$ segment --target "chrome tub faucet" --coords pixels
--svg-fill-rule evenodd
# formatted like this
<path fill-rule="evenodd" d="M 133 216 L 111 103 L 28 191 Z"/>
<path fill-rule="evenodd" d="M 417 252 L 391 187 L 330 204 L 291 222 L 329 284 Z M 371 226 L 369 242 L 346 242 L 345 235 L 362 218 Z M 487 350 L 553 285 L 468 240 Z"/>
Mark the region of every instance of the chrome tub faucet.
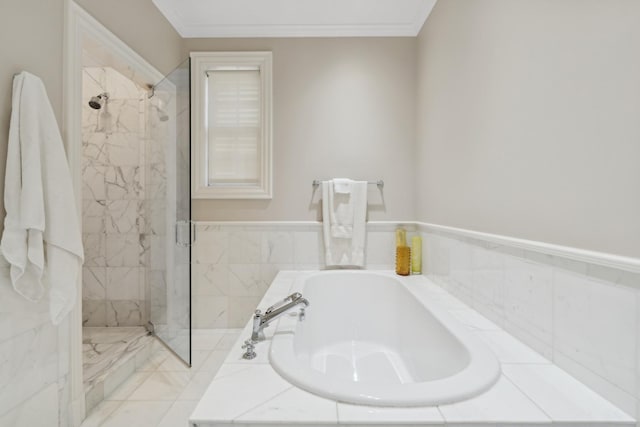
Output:
<path fill-rule="evenodd" d="M 265 339 L 263 329 L 267 327 L 272 322 L 293 308 L 299 305 L 305 305 L 301 308 L 300 315 L 300 320 L 304 320 L 305 313 L 304 310 L 310 303 L 297 292 L 290 295 L 281 301 L 271 306 L 263 313 L 259 310 L 254 311 L 253 324 L 251 340 L 257 342 Z"/>
<path fill-rule="evenodd" d="M 246 359 L 252 359 L 256 356 L 254 344 L 265 339 L 263 330 L 273 321 L 277 319 L 290 310 L 300 305 L 304 305 L 300 309 L 299 316 L 299 320 L 303 321 L 305 317 L 305 309 L 310 303 L 299 293 L 297 292 L 290 295 L 281 301 L 271 306 L 263 313 L 259 309 L 254 312 L 252 334 L 250 339 L 242 346 L 246 351 L 242 357 Z"/>

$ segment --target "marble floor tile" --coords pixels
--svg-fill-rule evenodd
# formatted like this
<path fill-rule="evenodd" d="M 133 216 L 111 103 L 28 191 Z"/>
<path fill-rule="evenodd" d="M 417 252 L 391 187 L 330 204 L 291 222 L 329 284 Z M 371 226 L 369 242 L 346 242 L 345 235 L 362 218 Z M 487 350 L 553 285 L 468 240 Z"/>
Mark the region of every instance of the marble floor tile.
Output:
<path fill-rule="evenodd" d="M 118 368 L 109 374 L 105 376 L 104 381 L 104 396 L 108 396 L 111 394 L 125 381 L 135 372 L 135 357 L 129 357 L 126 363 L 121 364 Z"/>
<path fill-rule="evenodd" d="M 97 405 L 85 419 L 82 423 L 80 427 L 99 427 L 122 405 L 123 401 L 110 401 L 106 400 L 101 403 Z"/>
<path fill-rule="evenodd" d="M 239 373 L 250 369 L 250 364 L 234 364 L 226 363 L 217 371 L 216 375 L 216 379 L 219 379 Z"/>
<path fill-rule="evenodd" d="M 110 395 L 106 396 L 105 400 L 120 401 L 125 400 L 147 379 L 151 376 L 152 372 L 150 371 L 138 371 L 134 373 L 126 380 Z"/>
<path fill-rule="evenodd" d="M 183 361 L 171 354 L 165 358 L 165 359 L 157 368 L 158 371 L 178 372 L 189 373 L 194 372 L 196 369 L 191 368 Z M 192 352 L 192 359 L 194 355 Z"/>
<path fill-rule="evenodd" d="M 162 371 L 155 371 L 129 396 L 128 400 L 135 401 L 172 401 L 177 399 L 188 383 L 190 379 L 190 374 L 184 372 Z"/>
<path fill-rule="evenodd" d="M 195 408 L 198 402 L 197 400 L 192 400 L 188 401 L 176 401 L 165 415 L 158 426 L 159 427 L 186 427 L 188 418 Z"/>
<path fill-rule="evenodd" d="M 135 426 L 186 427 L 190 415 L 216 374 L 229 351 L 216 349 L 220 344 L 225 347 L 234 342 L 239 335 L 239 331 L 231 329 L 194 331 L 194 336 L 200 337 L 199 346 L 211 348 L 207 350 L 192 350 L 193 368 L 188 368 L 174 355 L 160 346 L 151 346 L 149 358 L 101 403 L 90 412 L 81 427 L 114 427 Z M 86 351 L 99 342 L 106 347 L 121 344 L 121 339 L 127 332 L 131 332 L 130 328 L 110 328 L 102 333 L 97 329 L 86 330 Z"/>
<path fill-rule="evenodd" d="M 99 427 L 122 427 L 126 426 L 145 427 L 157 427 L 159 423 L 172 406 L 174 402 L 160 401 L 124 401 L 118 409 L 111 414 Z"/>
<path fill-rule="evenodd" d="M 208 372 L 196 372 L 191 378 L 189 382 L 186 386 L 182 392 L 178 397 L 178 400 L 198 400 L 206 390 L 209 385 L 215 376 L 215 372 Z"/>
<path fill-rule="evenodd" d="M 199 369 L 199 371 L 213 372 L 217 372 L 222 365 L 229 352 L 228 350 L 214 350 L 209 353 L 207 358 L 202 364 Z"/>
<path fill-rule="evenodd" d="M 167 350 L 161 349 L 150 355 L 150 357 L 143 363 L 142 363 L 138 369 L 140 371 L 156 371 L 159 366 L 165 361 L 170 354 Z"/>
<path fill-rule="evenodd" d="M 192 370 L 199 371 L 204 365 L 206 361 L 209 357 L 211 353 L 210 351 L 202 350 L 192 350 L 191 355 L 192 356 L 191 365 Z"/>
<path fill-rule="evenodd" d="M 220 332 L 215 332 L 217 333 L 207 334 L 201 333 L 197 334 L 193 334 L 192 339 L 192 350 L 214 350 L 218 344 L 225 334 Z"/>
<path fill-rule="evenodd" d="M 242 329 L 238 329 L 237 332 L 225 333 L 217 344 L 214 350 L 230 350 L 236 342 L 239 333 Z"/>

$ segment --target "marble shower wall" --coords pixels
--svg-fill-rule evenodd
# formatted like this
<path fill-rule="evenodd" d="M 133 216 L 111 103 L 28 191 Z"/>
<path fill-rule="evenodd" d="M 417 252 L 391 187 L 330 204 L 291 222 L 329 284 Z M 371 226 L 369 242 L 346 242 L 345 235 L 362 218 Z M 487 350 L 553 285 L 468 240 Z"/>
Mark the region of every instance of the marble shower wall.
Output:
<path fill-rule="evenodd" d="M 149 255 L 146 249 L 148 245 L 146 187 L 149 182 L 145 148 L 147 133 L 147 92 L 112 68 L 86 67 L 83 71 L 83 162 L 82 166 L 83 184 L 82 197 L 85 262 L 83 269 L 83 325 L 88 326 L 131 326 L 144 325 L 148 318 L 146 271 Z M 88 104 L 89 99 L 106 91 L 109 96 L 108 102 L 99 110 L 91 109 Z"/>
<path fill-rule="evenodd" d="M 640 360 L 637 353 L 637 346 L 640 342 L 640 274 L 571 259 L 431 230 L 425 226 L 423 230 L 425 270 L 434 281 L 472 307 L 632 416 L 638 413 L 636 407 L 640 407 Z"/>

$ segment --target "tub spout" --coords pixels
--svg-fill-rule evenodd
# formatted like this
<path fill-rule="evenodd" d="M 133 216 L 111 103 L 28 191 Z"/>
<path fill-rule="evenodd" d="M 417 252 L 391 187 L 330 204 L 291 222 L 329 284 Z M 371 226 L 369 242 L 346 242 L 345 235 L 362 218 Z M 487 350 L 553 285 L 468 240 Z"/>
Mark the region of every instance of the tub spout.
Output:
<path fill-rule="evenodd" d="M 263 313 L 259 310 L 254 311 L 253 324 L 251 340 L 255 342 L 263 340 L 265 339 L 263 329 L 267 327 L 271 322 L 298 305 L 309 306 L 309 302 L 299 293 L 296 292 L 290 295 L 281 301 L 266 309 L 267 310 Z M 304 315 L 300 316 L 300 320 L 304 320 Z"/>

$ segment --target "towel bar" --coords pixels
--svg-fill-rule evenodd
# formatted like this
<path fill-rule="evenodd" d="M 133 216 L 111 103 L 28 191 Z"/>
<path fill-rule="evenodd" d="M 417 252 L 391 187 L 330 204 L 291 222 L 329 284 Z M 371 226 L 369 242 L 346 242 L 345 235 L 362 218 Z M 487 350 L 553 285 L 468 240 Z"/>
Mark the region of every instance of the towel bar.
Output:
<path fill-rule="evenodd" d="M 376 181 L 367 181 L 367 184 L 372 185 L 376 185 L 379 189 L 383 189 L 384 185 L 384 181 L 383 180 L 380 180 Z M 312 182 L 312 186 L 315 188 L 317 188 L 320 184 L 322 181 L 317 179 Z"/>

